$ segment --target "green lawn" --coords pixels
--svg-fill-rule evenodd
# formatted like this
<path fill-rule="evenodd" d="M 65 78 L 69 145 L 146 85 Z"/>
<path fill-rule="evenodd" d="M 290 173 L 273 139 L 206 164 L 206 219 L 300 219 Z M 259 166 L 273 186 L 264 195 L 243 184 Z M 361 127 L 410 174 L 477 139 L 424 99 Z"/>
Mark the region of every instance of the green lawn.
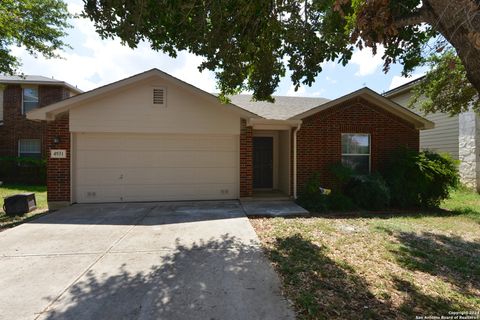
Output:
<path fill-rule="evenodd" d="M 350 216 L 322 215 L 306 218 L 282 219 L 256 218 L 251 221 L 259 236 L 267 253 L 281 277 L 286 295 L 293 301 L 300 319 L 413 319 L 417 316 L 441 316 L 453 311 L 480 311 L 480 195 L 464 190 L 453 192 L 452 198 L 444 202 L 441 210 L 432 212 L 359 214 Z"/>
<path fill-rule="evenodd" d="M 6 228 L 12 227 L 21 223 L 33 217 L 44 213 L 48 211 L 47 200 L 47 194 L 45 186 L 37 186 L 15 185 L 7 184 L 5 185 L 0 185 L 0 200 L 1 204 L 0 213 L 0 230 Z M 3 209 L 3 198 L 15 194 L 22 193 L 26 193 L 28 192 L 34 192 L 36 197 L 37 205 L 37 209 L 33 211 L 22 216 L 10 217 L 6 215 Z"/>

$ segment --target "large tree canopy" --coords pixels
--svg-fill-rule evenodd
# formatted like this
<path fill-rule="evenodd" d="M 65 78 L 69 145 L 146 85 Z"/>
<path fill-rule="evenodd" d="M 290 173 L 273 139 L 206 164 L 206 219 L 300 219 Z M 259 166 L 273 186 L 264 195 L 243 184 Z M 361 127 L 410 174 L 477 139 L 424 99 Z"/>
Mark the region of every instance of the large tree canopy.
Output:
<path fill-rule="evenodd" d="M 0 73 L 13 74 L 20 64 L 20 60 L 11 53 L 11 46 L 24 46 L 29 53 L 33 55 L 41 54 L 48 58 L 57 57 L 56 50 L 67 46 L 62 39 L 66 34 L 65 31 L 69 26 L 67 19 L 71 16 L 68 12 L 66 4 L 61 0 L 0 0 Z"/>
<path fill-rule="evenodd" d="M 375 51 L 380 44 L 385 48 L 384 61 L 385 72 L 391 63 L 402 62 L 406 75 L 422 62 L 425 45 L 434 37 L 441 35 L 454 47 L 466 71 L 468 79 L 476 89 L 480 91 L 480 12 L 478 0 L 306 0 L 273 0 L 267 1 L 233 0 L 224 1 L 218 0 L 149 1 L 145 0 L 85 0 L 84 15 L 94 21 L 97 30 L 102 37 L 118 37 L 130 47 L 135 47 L 143 40 L 149 41 L 153 49 L 166 52 L 173 56 L 180 50 L 185 50 L 205 58 L 200 68 L 215 71 L 220 91 L 224 94 L 231 94 L 243 90 L 253 90 L 255 99 L 269 99 L 288 68 L 292 73 L 292 80 L 296 87 L 303 84 L 311 85 L 321 70 L 322 62 L 335 60 L 347 64 L 355 47 L 371 47 Z"/>

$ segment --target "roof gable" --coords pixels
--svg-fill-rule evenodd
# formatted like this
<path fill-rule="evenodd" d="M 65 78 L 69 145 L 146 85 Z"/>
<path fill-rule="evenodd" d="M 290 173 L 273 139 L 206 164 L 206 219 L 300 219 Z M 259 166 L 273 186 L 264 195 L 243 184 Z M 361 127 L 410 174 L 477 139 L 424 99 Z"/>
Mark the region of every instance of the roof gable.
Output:
<path fill-rule="evenodd" d="M 34 120 L 53 120 L 59 114 L 67 111 L 71 108 L 114 93 L 139 83 L 143 81 L 157 77 L 161 79 L 172 83 L 186 90 L 192 91 L 197 94 L 201 95 L 203 98 L 208 99 L 213 103 L 221 103 L 216 96 L 178 79 L 164 72 L 157 69 L 152 69 L 142 73 L 114 82 L 69 98 L 45 107 L 33 110 L 27 113 L 27 118 Z M 226 104 L 222 106 L 228 110 L 233 110 L 246 117 L 259 117 L 257 115 L 237 106 L 233 104 Z"/>
<path fill-rule="evenodd" d="M 420 116 L 406 108 L 388 99 L 368 88 L 363 88 L 334 100 L 329 101 L 321 105 L 299 114 L 292 117 L 290 119 L 300 120 L 319 112 L 335 106 L 352 99 L 360 97 L 371 103 L 372 103 L 380 107 L 406 121 L 414 124 L 415 128 L 422 130 L 423 129 L 430 129 L 434 127 L 434 123 Z"/>

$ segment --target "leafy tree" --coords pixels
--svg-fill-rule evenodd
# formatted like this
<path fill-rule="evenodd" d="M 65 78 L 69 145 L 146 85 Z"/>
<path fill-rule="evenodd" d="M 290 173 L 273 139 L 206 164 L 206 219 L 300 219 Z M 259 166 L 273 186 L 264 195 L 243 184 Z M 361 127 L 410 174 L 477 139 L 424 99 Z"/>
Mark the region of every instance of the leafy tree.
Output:
<path fill-rule="evenodd" d="M 465 69 L 460 60 L 453 49 L 435 53 L 427 59 L 427 63 L 430 67 L 430 71 L 412 88 L 413 94 L 408 107 L 419 106 L 424 113 L 444 112 L 452 116 L 466 111 L 473 110 L 480 113 L 480 98 L 477 91 L 468 80 Z"/>
<path fill-rule="evenodd" d="M 153 49 L 163 51 L 174 57 L 179 50 L 185 50 L 205 58 L 199 69 L 214 70 L 222 94 L 231 94 L 241 90 L 252 90 L 255 99 L 271 99 L 271 95 L 288 69 L 292 72 L 291 78 L 297 89 L 301 84 L 310 85 L 322 69 L 322 63 L 326 61 L 338 61 L 344 65 L 348 62 L 355 48 L 371 47 L 375 53 L 380 44 L 386 49 L 383 58 L 385 72 L 393 62 L 401 62 L 404 66 L 403 74 L 408 74 L 423 61 L 423 49 L 432 38 L 441 35 L 455 48 L 466 71 L 467 77 L 476 89 L 480 90 L 480 10 L 478 0 L 293 0 L 273 0 L 267 1 L 233 0 L 226 1 L 216 0 L 151 1 L 141 0 L 84 0 L 84 15 L 94 21 L 98 33 L 105 38 L 118 36 L 125 44 L 135 48 L 142 40 L 149 41 Z"/>
<path fill-rule="evenodd" d="M 338 10 L 342 12 L 342 5 L 354 9 L 343 14 L 351 31 L 351 38 L 359 47 L 366 46 L 375 49 L 379 45 L 383 45 L 387 49 L 384 56 L 385 70 L 393 62 L 400 60 L 404 65 L 404 73 L 406 74 L 423 61 L 422 52 L 426 45 L 425 40 L 432 40 L 439 39 L 433 49 L 440 51 L 446 46 L 453 46 L 466 72 L 466 76 L 476 90 L 480 92 L 480 29 L 480 0 L 384 0 L 336 0 Z"/>
<path fill-rule="evenodd" d="M 29 53 L 35 56 L 39 53 L 48 58 L 58 57 L 56 50 L 68 47 L 62 39 L 66 34 L 65 30 L 69 27 L 67 20 L 71 16 L 68 12 L 66 4 L 61 0 L 0 0 L 0 73 L 13 74 L 20 65 L 19 59 L 12 54 L 11 50 L 12 46 L 24 46 Z"/>

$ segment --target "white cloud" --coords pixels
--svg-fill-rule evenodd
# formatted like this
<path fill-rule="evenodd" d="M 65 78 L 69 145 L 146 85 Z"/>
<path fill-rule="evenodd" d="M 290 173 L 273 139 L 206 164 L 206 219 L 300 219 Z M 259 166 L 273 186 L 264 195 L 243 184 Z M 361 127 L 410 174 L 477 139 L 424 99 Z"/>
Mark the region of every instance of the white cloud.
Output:
<path fill-rule="evenodd" d="M 31 56 L 22 48 L 12 48 L 14 54 L 22 59 L 22 66 L 21 71 L 26 74 L 42 75 L 55 78 L 77 86 L 83 90 L 89 90 L 153 68 L 158 68 L 182 80 L 209 92 L 215 92 L 215 78 L 212 72 L 205 71 L 200 73 L 196 67 L 202 62 L 201 58 L 186 52 L 180 52 L 175 60 L 164 53 L 152 51 L 147 43 L 141 43 L 135 50 L 122 45 L 119 39 L 110 39 L 102 40 L 95 30 L 92 22 L 86 19 L 75 19 L 72 23 L 74 28 L 70 30 L 70 35 L 66 40 L 74 49 L 59 53 L 65 59 L 46 59 L 41 56 L 35 58 Z M 77 13 L 82 9 L 81 1 L 74 0 L 69 2 L 69 10 Z"/>
<path fill-rule="evenodd" d="M 326 76 L 326 81 L 332 84 L 336 84 L 337 82 L 338 81 L 328 76 Z"/>
<path fill-rule="evenodd" d="M 389 90 L 393 89 L 409 82 L 419 78 L 425 74 L 423 73 L 418 73 L 410 76 L 411 77 L 395 76 L 393 77 L 389 87 Z"/>
<path fill-rule="evenodd" d="M 382 57 L 385 51 L 384 47 L 377 47 L 377 54 L 373 55 L 372 49 L 368 48 L 364 48 L 363 50 L 358 50 L 358 49 L 354 52 L 350 61 L 352 63 L 358 65 L 359 69 L 355 74 L 357 76 L 365 76 L 369 75 L 374 74 L 383 63 Z"/>

